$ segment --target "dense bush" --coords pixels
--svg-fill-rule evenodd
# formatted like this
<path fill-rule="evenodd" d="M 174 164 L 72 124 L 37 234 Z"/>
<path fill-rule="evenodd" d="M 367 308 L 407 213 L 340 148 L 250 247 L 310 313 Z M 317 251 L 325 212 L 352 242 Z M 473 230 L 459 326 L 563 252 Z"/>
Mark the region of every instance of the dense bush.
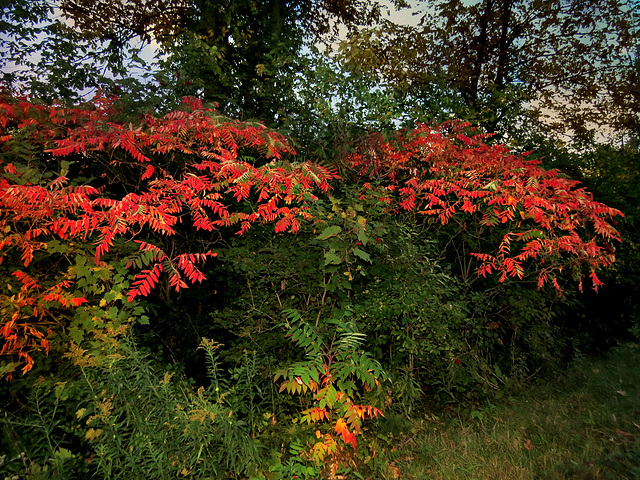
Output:
<path fill-rule="evenodd" d="M 4 154 L 0 196 L 3 272 L 8 280 L 2 287 L 2 375 L 15 381 L 2 384 L 7 472 L 18 475 L 62 478 L 69 473 L 110 478 L 194 476 L 270 477 L 333 475 L 363 466 L 371 455 L 366 425 L 381 425 L 384 412 L 406 415 L 481 401 L 511 379 L 523 379 L 554 363 L 569 340 L 556 334 L 566 290 L 601 285 L 599 274 L 615 260 L 612 244 L 620 239 L 614 223 L 620 212 L 597 201 L 577 183 L 499 145 L 491 146 L 466 123 L 452 123 L 359 138 L 355 153 L 342 155 L 337 166 L 295 162 L 295 151 L 286 138 L 262 125 L 228 120 L 194 99 L 186 99 L 182 108 L 161 117 L 151 115 L 126 121 L 113 99 L 102 98 L 76 109 L 42 105 L 6 96 L 0 106 Z M 48 441 L 44 446 L 36 441 L 42 433 Z"/>

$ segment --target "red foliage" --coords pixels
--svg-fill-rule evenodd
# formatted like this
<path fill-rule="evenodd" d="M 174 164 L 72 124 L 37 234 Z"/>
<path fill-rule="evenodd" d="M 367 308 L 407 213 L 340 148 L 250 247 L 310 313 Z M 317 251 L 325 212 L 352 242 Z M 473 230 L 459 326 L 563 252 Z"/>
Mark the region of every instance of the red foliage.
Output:
<path fill-rule="evenodd" d="M 186 99 L 183 108 L 161 117 L 148 115 L 134 123 L 121 121 L 113 99 L 99 97 L 83 108 L 48 106 L 0 96 L 0 148 L 8 159 L 29 147 L 28 166 L 4 160 L 0 187 L 0 262 L 16 250 L 25 269 L 34 263 L 52 239 L 94 241 L 96 265 L 109 252 L 116 239 L 135 240 L 141 244 L 136 266 L 144 269 L 136 275 L 128 299 L 149 294 L 164 272 L 175 291 L 205 279 L 198 266 L 216 253 L 165 252 L 152 241 L 175 234 L 178 228 L 208 232 L 233 226 L 242 235 L 256 223 L 273 223 L 277 232 L 298 231 L 301 220 L 310 219 L 309 204 L 316 199 L 314 192 L 326 192 L 335 174 L 313 163 L 292 164 L 284 158 L 296 153 L 283 136 L 260 125 L 224 119 L 194 99 Z M 414 211 L 446 224 L 455 220 L 464 229 L 463 218 L 469 215 L 480 215 L 479 225 L 487 227 L 501 226 L 502 238 L 495 252 L 474 252 L 480 262 L 479 275 L 498 273 L 501 282 L 508 277 L 524 278 L 526 265 L 535 259 L 539 287 L 549 281 L 559 289 L 556 274 L 563 269 L 577 271 L 586 266 L 595 289 L 602 284 L 595 271 L 612 263 L 615 257 L 610 242 L 620 239 L 612 220 L 622 213 L 595 201 L 587 191 L 555 170 L 544 170 L 539 163 L 510 153 L 504 146 L 486 146 L 483 135 L 464 135 L 467 125 L 459 123 L 432 128 L 422 124 L 410 132 L 399 132 L 391 141 L 373 134 L 365 152 L 350 156 L 351 167 L 370 179 L 362 192 L 390 205 L 390 211 Z M 14 273 L 22 283 L 20 294 L 1 299 L 19 313 L 2 321 L 2 354 L 16 354 L 25 360 L 24 372 L 31 368 L 30 347 L 49 348 L 42 328 L 28 318 L 41 319 L 46 308 L 71 308 L 84 300 L 66 294 L 70 282 L 43 289 L 18 272 Z M 59 157 L 92 168 L 99 164 L 106 171 L 127 172 L 130 183 L 119 189 L 72 184 L 64 175 L 34 177 L 32 171 L 47 172 Z M 242 155 L 246 152 L 258 152 L 256 159 Z"/>
<path fill-rule="evenodd" d="M 46 289 L 41 288 L 34 279 L 25 273 L 18 270 L 13 273 L 20 283 L 20 290 L 11 297 L 12 303 L 3 309 L 5 317 L 0 331 L 3 341 L 0 355 L 17 356 L 24 364 L 21 372 L 25 373 L 32 368 L 34 362 L 29 352 L 39 349 L 48 353 L 50 346 L 47 338 L 52 332 L 44 320 L 52 302 L 66 308 L 76 307 L 86 302 L 84 298 L 74 296 L 66 291 L 71 284 L 66 280 Z"/>
<path fill-rule="evenodd" d="M 300 394 L 309 391 L 313 393 L 314 406 L 302 411 L 302 421 L 308 424 L 326 422 L 332 424 L 331 430 L 323 435 L 318 429 L 315 434 L 319 441 L 312 446 L 309 453 L 311 458 L 317 462 L 323 461 L 327 455 L 333 454 L 340 449 L 336 442 L 336 438 L 341 437 L 344 443 L 350 446 L 355 452 L 357 445 L 357 436 L 362 433 L 362 422 L 366 417 L 373 418 L 384 416 L 381 410 L 371 405 L 358 405 L 345 393 L 336 389 L 329 365 L 323 363 L 322 372 L 318 372 L 318 382 L 310 378 L 305 384 L 301 377 L 294 377 L 284 381 L 280 387 L 279 392 L 286 391 L 290 394 L 296 393 Z M 331 431 L 335 431 L 336 435 L 332 435 Z M 378 385 L 378 379 L 374 380 Z"/>
<path fill-rule="evenodd" d="M 56 238 L 67 240 L 90 240 L 95 243 L 95 264 L 112 248 L 115 239 L 155 238 L 174 235 L 179 224 L 190 224 L 192 229 L 210 231 L 224 227 L 238 227 L 242 235 L 256 222 L 274 222 L 276 232 L 298 231 L 300 218 L 309 218 L 308 204 L 315 200 L 314 190 L 326 191 L 333 176 L 326 168 L 311 164 L 294 165 L 282 158 L 296 153 L 283 136 L 260 125 L 244 123 L 223 118 L 194 99 L 185 99 L 184 109 L 172 112 L 161 118 L 148 115 L 135 124 L 119 121 L 113 100 L 100 97 L 83 109 L 40 105 L 5 97 L 0 99 L 0 147 L 7 153 L 21 141 L 38 150 L 37 168 L 44 170 L 51 157 L 69 157 L 76 162 L 89 162 L 129 170 L 137 188 L 118 198 L 104 188 L 70 185 L 67 178 L 61 175 L 46 183 L 33 184 L 24 167 L 5 162 L 0 184 L 0 230 L 5 233 L 0 239 L 0 261 L 16 248 L 25 267 L 34 262 L 34 253 L 47 249 L 47 241 Z M 149 267 L 135 277 L 128 299 L 148 294 L 157 283 L 161 272 L 168 272 L 170 284 L 176 291 L 205 278 L 196 265 L 216 255 L 212 252 L 192 253 L 180 252 L 171 257 L 151 243 L 140 241 L 141 251 L 152 252 Z M 29 370 L 32 361 L 12 324 L 5 323 L 3 353 L 17 353 L 25 358 Z M 271 162 L 259 166 L 254 165 L 251 158 L 239 156 L 239 150 L 256 152 Z M 61 295 L 47 299 L 63 307 L 73 306 L 74 302 Z M 35 298 L 26 294 L 23 303 L 32 305 L 34 319 L 39 306 Z M 232 203 L 249 202 L 250 208 L 235 209 Z"/>
<path fill-rule="evenodd" d="M 485 135 L 465 135 L 469 125 L 464 123 L 448 123 L 433 128 L 423 124 L 408 132 L 401 132 L 391 140 L 384 140 L 380 134 L 372 136 L 365 152 L 351 155 L 351 166 L 370 181 L 364 185 L 363 194 L 387 203 L 396 211 L 414 211 L 433 218 L 443 225 L 455 220 L 463 228 L 464 216 L 480 215 L 479 225 L 489 227 L 503 225 L 507 230 L 495 251 L 472 253 L 481 263 L 477 273 L 482 276 L 498 272 L 500 281 L 510 277 L 524 278 L 526 262 L 534 259 L 539 267 L 536 280 L 540 288 L 549 280 L 559 290 L 556 274 L 564 269 L 577 273 L 586 266 L 595 290 L 602 284 L 595 273 L 597 269 L 610 265 L 615 258 L 610 242 L 620 239 L 613 219 L 623 213 L 593 200 L 592 194 L 580 187 L 579 182 L 566 178 L 557 170 L 544 170 L 538 160 L 526 160 L 527 154 L 514 155 L 504 146 L 490 146 L 484 143 Z"/>

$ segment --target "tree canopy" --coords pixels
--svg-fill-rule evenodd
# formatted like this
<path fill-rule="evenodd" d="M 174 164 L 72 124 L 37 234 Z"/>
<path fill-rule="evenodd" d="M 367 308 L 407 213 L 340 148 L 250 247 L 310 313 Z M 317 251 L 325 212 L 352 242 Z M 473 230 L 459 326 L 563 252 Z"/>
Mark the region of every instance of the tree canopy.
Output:
<path fill-rule="evenodd" d="M 6 51 L 5 66 L 18 66 L 4 81 L 17 88 L 26 88 L 52 100 L 77 99 L 78 93 L 92 86 L 122 95 L 126 93 L 137 100 L 157 96 L 156 105 L 171 95 L 196 95 L 206 102 L 216 102 L 223 113 L 246 119 L 252 118 L 272 123 L 282 116 L 292 98 L 293 84 L 289 78 L 305 67 L 298 59 L 304 41 L 312 43 L 321 37 L 334 36 L 344 27 L 351 31 L 362 25 L 370 25 L 380 17 L 381 7 L 376 3 L 354 0 L 339 2 L 320 0 L 222 1 L 214 0 L 149 2 L 144 0 L 129 2 L 68 0 L 56 5 L 45 0 L 22 0 L 11 3 L 2 13 L 3 47 Z M 150 63 L 138 55 L 141 47 L 151 43 L 157 45 L 159 58 Z"/>
<path fill-rule="evenodd" d="M 387 21 L 377 27 L 361 30 L 342 43 L 342 55 L 355 66 L 379 72 L 389 83 L 414 92 L 419 99 L 422 90 L 426 96 L 432 85 L 443 84 L 462 99 L 472 115 L 485 122 L 490 132 L 499 127 L 516 104 L 525 103 L 525 114 L 559 133 L 580 134 L 604 128 L 612 132 L 635 132 L 638 128 L 637 114 L 640 104 L 638 77 L 638 11 L 634 2 L 613 0 L 609 1 L 486 0 L 473 2 L 458 0 L 425 2 L 420 24 L 416 26 L 400 26 Z"/>

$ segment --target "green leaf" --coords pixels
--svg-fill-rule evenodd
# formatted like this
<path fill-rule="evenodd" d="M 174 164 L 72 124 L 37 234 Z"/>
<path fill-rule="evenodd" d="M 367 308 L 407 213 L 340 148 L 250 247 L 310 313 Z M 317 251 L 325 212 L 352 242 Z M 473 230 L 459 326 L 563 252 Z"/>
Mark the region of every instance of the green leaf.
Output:
<path fill-rule="evenodd" d="M 339 264 L 343 261 L 342 260 L 334 251 L 328 251 L 330 252 L 325 252 L 324 256 L 325 260 L 324 264 L 325 266 L 333 264 Z"/>
<path fill-rule="evenodd" d="M 520 238 L 524 241 L 528 241 L 532 239 L 539 238 L 543 238 L 544 236 L 543 232 L 538 230 L 533 230 L 528 232 L 524 232 Z"/>
<path fill-rule="evenodd" d="M 69 330 L 69 335 L 75 343 L 80 344 L 84 339 L 84 331 L 79 328 L 75 327 L 71 327 Z"/>
<path fill-rule="evenodd" d="M 335 226 L 330 226 L 324 229 L 322 233 L 317 237 L 315 237 L 319 240 L 325 240 L 329 238 L 337 235 L 341 233 L 342 229 L 340 226 L 334 225 Z"/>
<path fill-rule="evenodd" d="M 365 230 L 362 228 L 360 228 L 357 235 L 358 241 L 360 241 L 363 245 L 367 245 L 370 239 L 370 237 L 366 235 Z"/>
<path fill-rule="evenodd" d="M 6 375 L 15 371 L 19 364 L 14 362 L 9 362 L 7 363 L 4 362 L 0 363 L 0 378 L 2 378 Z"/>
<path fill-rule="evenodd" d="M 335 404 L 337 396 L 337 392 L 333 385 L 329 385 L 325 399 L 330 408 L 332 408 Z"/>
<path fill-rule="evenodd" d="M 62 160 L 61 163 L 61 168 L 60 175 L 66 177 L 69 172 L 69 169 L 71 164 L 70 162 L 66 160 Z"/>
<path fill-rule="evenodd" d="M 369 254 L 361 249 L 356 247 L 353 251 L 354 255 L 355 255 L 365 261 L 370 262 L 371 262 L 371 259 Z"/>
<path fill-rule="evenodd" d="M 483 187 L 483 189 L 494 191 L 496 191 L 499 184 L 498 180 L 494 180 L 492 181 Z"/>
<path fill-rule="evenodd" d="M 52 254 L 53 253 L 65 253 L 68 251 L 69 247 L 61 242 L 57 240 L 52 240 L 48 242 L 47 243 L 47 251 Z M 5 233 L 9 233 L 6 230 Z"/>

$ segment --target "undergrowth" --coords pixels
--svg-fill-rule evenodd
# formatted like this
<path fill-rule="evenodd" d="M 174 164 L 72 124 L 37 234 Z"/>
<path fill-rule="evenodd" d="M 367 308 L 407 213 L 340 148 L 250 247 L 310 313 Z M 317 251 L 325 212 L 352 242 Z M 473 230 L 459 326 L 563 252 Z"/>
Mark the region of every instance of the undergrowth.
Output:
<path fill-rule="evenodd" d="M 213 381 L 210 389 L 194 392 L 188 383 L 155 370 L 150 357 L 125 340 L 98 364 L 85 352 L 77 351 L 75 361 L 82 374 L 63 382 L 41 378 L 26 398 L 19 416 L 3 410 L 0 425 L 0 479 L 155 478 L 222 478 L 274 480 L 296 478 L 311 480 L 321 479 L 520 480 L 569 479 L 600 480 L 640 480 L 640 346 L 631 343 L 614 349 L 606 358 L 579 357 L 566 369 L 541 385 L 488 402 L 474 410 L 438 416 L 417 411 L 410 417 L 396 406 L 382 419 L 366 422 L 356 455 L 345 455 L 340 467 L 330 471 L 309 461 L 298 425 L 272 419 L 261 424 L 239 406 L 255 393 L 240 394 L 241 376 L 233 376 L 235 387 Z M 210 368 L 216 366 L 217 345 L 203 344 Z"/>
<path fill-rule="evenodd" d="M 375 443 L 378 449 L 378 459 L 368 478 L 385 478 L 459 480 L 616 479 L 640 479 L 640 348 L 634 344 L 619 347 L 603 358 L 578 358 L 565 372 L 559 372 L 555 380 L 466 413 L 448 417 L 426 416 L 409 422 L 396 418 L 387 419 L 387 428 L 381 430 Z"/>

